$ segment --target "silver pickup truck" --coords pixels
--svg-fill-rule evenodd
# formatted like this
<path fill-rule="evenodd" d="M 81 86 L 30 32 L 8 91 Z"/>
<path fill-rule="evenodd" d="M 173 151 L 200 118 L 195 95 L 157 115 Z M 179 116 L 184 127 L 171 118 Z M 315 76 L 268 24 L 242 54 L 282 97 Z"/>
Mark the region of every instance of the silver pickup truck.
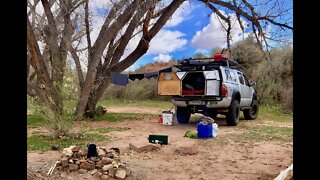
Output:
<path fill-rule="evenodd" d="M 172 102 L 176 107 L 176 118 L 179 123 L 189 123 L 190 115 L 194 113 L 200 113 L 214 118 L 219 114 L 226 115 L 226 121 L 228 126 L 236 126 L 239 122 L 240 111 L 243 111 L 244 117 L 249 120 L 257 118 L 259 107 L 256 90 L 253 87 L 255 86 L 255 82 L 249 82 L 244 74 L 237 68 L 238 64 L 234 61 L 224 58 L 220 55 L 215 55 L 215 58 L 190 59 L 181 61 L 177 66 L 178 72 L 165 72 L 160 74 L 158 81 L 158 95 L 172 95 Z"/>

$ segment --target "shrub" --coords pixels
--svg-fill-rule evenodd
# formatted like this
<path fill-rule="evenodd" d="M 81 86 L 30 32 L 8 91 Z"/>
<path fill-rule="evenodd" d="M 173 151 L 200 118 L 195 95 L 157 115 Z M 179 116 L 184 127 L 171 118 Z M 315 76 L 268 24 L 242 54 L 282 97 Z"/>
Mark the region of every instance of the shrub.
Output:
<path fill-rule="evenodd" d="M 145 78 L 141 80 L 136 79 L 135 81 L 131 81 L 130 79 L 129 83 L 125 86 L 119 86 L 111 84 L 107 88 L 103 98 L 105 99 L 110 98 L 118 98 L 130 100 L 165 100 L 170 99 L 170 97 L 166 97 L 158 96 L 157 91 L 157 79 L 153 78 L 147 79 Z"/>
<path fill-rule="evenodd" d="M 252 78 L 257 81 L 257 87 L 256 87 L 260 101 L 263 103 L 274 104 L 280 104 L 284 110 L 292 110 L 293 106 L 293 62 L 292 49 L 287 47 L 279 49 L 275 49 L 270 52 L 272 59 L 271 61 L 262 61 L 252 73 Z"/>

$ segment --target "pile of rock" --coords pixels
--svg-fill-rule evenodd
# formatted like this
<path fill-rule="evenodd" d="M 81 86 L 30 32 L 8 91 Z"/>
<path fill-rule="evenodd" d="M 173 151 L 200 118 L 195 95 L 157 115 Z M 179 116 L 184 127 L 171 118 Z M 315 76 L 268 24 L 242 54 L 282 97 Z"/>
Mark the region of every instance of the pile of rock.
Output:
<path fill-rule="evenodd" d="M 110 179 L 110 177 L 117 179 L 125 179 L 127 175 L 126 165 L 125 163 L 121 163 L 120 158 L 120 151 L 116 148 L 112 148 L 108 150 L 103 147 L 97 147 L 97 151 L 98 157 L 93 157 L 87 158 L 87 154 L 88 152 L 87 148 L 82 148 L 74 146 L 70 146 L 72 147 L 66 148 L 62 151 L 63 155 L 56 165 L 56 169 L 59 171 L 75 172 L 79 172 L 80 174 L 84 174 L 89 173 L 97 179 Z"/>

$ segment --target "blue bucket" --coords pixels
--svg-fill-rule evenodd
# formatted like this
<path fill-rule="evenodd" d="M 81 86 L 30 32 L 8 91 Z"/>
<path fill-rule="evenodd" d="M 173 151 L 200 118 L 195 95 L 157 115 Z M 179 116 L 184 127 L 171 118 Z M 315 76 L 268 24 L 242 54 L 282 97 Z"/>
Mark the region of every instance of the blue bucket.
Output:
<path fill-rule="evenodd" d="M 200 122 L 197 124 L 198 138 L 208 138 L 212 137 L 212 124 L 203 124 Z"/>

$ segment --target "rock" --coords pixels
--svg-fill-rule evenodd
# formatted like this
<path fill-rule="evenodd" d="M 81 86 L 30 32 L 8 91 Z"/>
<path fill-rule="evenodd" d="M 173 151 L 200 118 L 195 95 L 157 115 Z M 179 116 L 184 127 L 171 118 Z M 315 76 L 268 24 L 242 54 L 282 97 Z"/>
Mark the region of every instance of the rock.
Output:
<path fill-rule="evenodd" d="M 119 163 L 119 167 L 121 168 L 125 168 L 126 167 L 126 163 Z"/>
<path fill-rule="evenodd" d="M 109 151 L 106 155 L 106 157 L 111 158 L 115 157 L 114 156 L 114 154 L 110 152 Z"/>
<path fill-rule="evenodd" d="M 79 160 L 80 163 L 87 162 L 87 160 L 83 159 Z"/>
<path fill-rule="evenodd" d="M 90 157 L 90 161 L 95 162 L 100 161 L 102 159 L 99 157 Z"/>
<path fill-rule="evenodd" d="M 119 155 L 120 155 L 120 151 L 119 148 L 110 148 L 110 151 L 117 153 Z"/>
<path fill-rule="evenodd" d="M 113 167 L 119 168 L 120 163 L 116 162 L 118 161 L 113 161 L 112 163 Z"/>
<path fill-rule="evenodd" d="M 103 157 L 102 160 L 102 162 L 104 165 L 112 163 L 113 159 L 107 157 Z"/>
<path fill-rule="evenodd" d="M 95 165 L 97 169 L 98 167 L 99 169 L 103 167 L 103 162 L 102 161 L 98 161 L 98 163 L 97 161 Z"/>
<path fill-rule="evenodd" d="M 56 166 L 59 167 L 57 166 L 62 166 L 62 165 L 61 161 L 58 161 Z"/>
<path fill-rule="evenodd" d="M 129 150 L 131 150 L 135 151 L 139 153 L 146 152 L 151 152 L 159 149 L 159 146 L 151 145 L 151 144 L 137 148 L 137 147 L 130 143 L 129 146 Z"/>
<path fill-rule="evenodd" d="M 81 157 L 83 157 L 87 156 L 88 153 L 88 149 L 86 148 L 80 148 L 82 149 L 78 152 L 81 153 Z"/>
<path fill-rule="evenodd" d="M 85 154 L 84 156 L 81 150 L 79 152 L 75 153 L 76 157 L 80 158 L 86 156 Z"/>
<path fill-rule="evenodd" d="M 104 150 L 105 153 L 107 153 L 107 147 L 105 146 L 100 146 L 102 147 L 98 147 L 103 150 Z"/>
<path fill-rule="evenodd" d="M 102 175 L 101 178 L 101 180 L 108 180 L 109 179 L 109 175 Z"/>
<path fill-rule="evenodd" d="M 75 162 L 76 165 L 80 165 L 80 161 L 78 160 L 76 161 Z"/>
<path fill-rule="evenodd" d="M 50 149 L 55 150 L 59 150 L 60 149 L 60 145 L 56 144 L 52 145 L 52 148 Z"/>
<path fill-rule="evenodd" d="M 67 167 L 69 164 L 68 160 L 69 158 L 64 156 L 63 158 L 62 156 L 61 163 L 63 167 Z"/>
<path fill-rule="evenodd" d="M 79 152 L 81 148 L 79 147 L 75 147 L 71 149 L 73 153 L 74 152 Z"/>
<path fill-rule="evenodd" d="M 71 171 L 75 171 L 79 169 L 79 166 L 75 164 L 69 164 L 69 168 Z"/>
<path fill-rule="evenodd" d="M 95 165 L 91 163 L 87 162 L 84 162 L 80 164 L 80 169 L 91 170 L 95 169 Z"/>
<path fill-rule="evenodd" d="M 69 159 L 69 163 L 74 164 L 74 161 L 71 159 Z"/>
<path fill-rule="evenodd" d="M 62 152 L 62 154 L 65 156 L 69 156 L 70 158 L 73 154 L 73 153 L 72 149 L 77 146 L 71 146 L 68 148 L 64 148 Z"/>
<path fill-rule="evenodd" d="M 88 173 L 88 171 L 84 169 L 79 169 L 79 173 L 82 174 Z"/>
<path fill-rule="evenodd" d="M 67 173 L 65 172 L 61 172 L 60 177 L 65 178 L 67 177 Z"/>
<path fill-rule="evenodd" d="M 109 165 L 105 165 L 102 167 L 102 171 L 107 171 L 113 167 L 113 165 L 111 164 L 107 164 Z"/>
<path fill-rule="evenodd" d="M 108 172 L 111 177 L 114 177 L 116 172 L 118 169 L 113 167 L 111 168 L 110 168 Z"/>
<path fill-rule="evenodd" d="M 115 176 L 118 180 L 119 179 L 124 180 L 126 176 L 126 174 L 127 174 L 125 170 L 121 169 L 120 169 L 116 171 Z"/>
<path fill-rule="evenodd" d="M 99 171 L 96 169 L 93 170 L 89 173 L 92 175 L 93 175 Z"/>
<path fill-rule="evenodd" d="M 116 161 L 119 162 L 121 161 L 120 157 L 118 157 L 113 159 Z"/>
<path fill-rule="evenodd" d="M 106 153 L 103 149 L 99 148 L 98 152 L 98 156 L 105 156 L 106 154 Z"/>

